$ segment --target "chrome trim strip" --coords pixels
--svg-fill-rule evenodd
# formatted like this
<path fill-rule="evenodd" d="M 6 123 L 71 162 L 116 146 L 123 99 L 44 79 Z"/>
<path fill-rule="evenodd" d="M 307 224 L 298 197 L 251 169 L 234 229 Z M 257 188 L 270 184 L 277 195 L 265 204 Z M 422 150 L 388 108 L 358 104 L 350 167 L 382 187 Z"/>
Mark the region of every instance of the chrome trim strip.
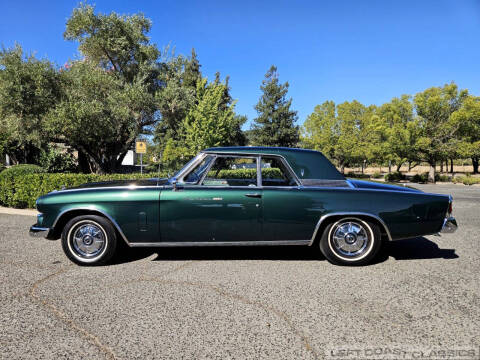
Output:
<path fill-rule="evenodd" d="M 118 223 L 108 214 L 102 210 L 100 210 L 92 206 L 90 207 L 83 207 L 71 208 L 61 211 L 55 220 L 52 226 L 52 229 L 55 229 L 55 227 L 59 219 L 65 214 L 72 211 L 85 210 L 99 213 L 108 218 L 120 234 L 128 246 L 131 246 L 131 244 L 127 239 L 120 227 Z"/>
<path fill-rule="evenodd" d="M 387 226 L 383 220 L 379 217 L 376 215 L 368 213 L 362 212 L 334 212 L 336 213 L 331 213 L 323 215 L 318 221 L 309 244 L 310 247 L 314 242 L 317 235 L 317 233 L 322 223 L 328 218 L 332 216 L 345 216 L 343 215 L 352 216 L 365 216 L 373 218 L 377 220 L 381 223 L 384 228 L 386 233 L 389 240 L 392 241 L 392 238 L 389 230 Z"/>
<path fill-rule="evenodd" d="M 150 185 L 138 186 L 134 185 L 116 186 L 109 186 L 93 187 L 79 188 L 75 188 L 60 190 L 54 190 L 48 193 L 47 194 L 47 195 L 52 193 L 59 194 L 67 192 L 78 191 L 95 190 L 100 191 L 98 190 L 122 189 L 131 190 L 151 188 L 152 189 L 160 189 L 166 185 L 168 185 L 169 184 L 165 184 L 163 185 Z"/>
<path fill-rule="evenodd" d="M 138 243 L 130 243 L 129 245 L 132 247 L 197 247 L 220 246 L 267 246 L 296 245 L 305 246 L 310 244 L 310 240 L 283 240 L 281 241 L 246 241 L 224 242 L 160 242 Z"/>

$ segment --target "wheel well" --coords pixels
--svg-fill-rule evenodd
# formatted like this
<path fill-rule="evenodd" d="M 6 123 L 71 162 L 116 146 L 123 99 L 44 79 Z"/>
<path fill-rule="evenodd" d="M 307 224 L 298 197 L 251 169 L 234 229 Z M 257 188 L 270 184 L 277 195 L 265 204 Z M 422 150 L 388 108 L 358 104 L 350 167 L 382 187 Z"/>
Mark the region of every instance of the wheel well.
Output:
<path fill-rule="evenodd" d="M 330 216 L 323 220 L 315 235 L 314 241 L 313 241 L 312 245 L 316 245 L 320 240 L 324 231 L 328 225 L 342 218 L 349 217 L 355 217 L 367 221 L 374 223 L 380 228 L 382 241 L 388 241 L 389 239 L 387 230 L 385 225 L 380 221 L 374 217 L 362 214 L 343 214 L 341 215 L 334 215 Z"/>
<path fill-rule="evenodd" d="M 50 239 L 59 239 L 63 230 L 65 226 L 69 221 L 75 217 L 83 215 L 93 215 L 100 216 L 109 221 L 115 230 L 117 238 L 123 238 L 119 232 L 116 226 L 112 223 L 110 219 L 101 212 L 95 210 L 83 209 L 76 209 L 65 212 L 60 217 L 56 222 L 52 232 L 50 235 Z"/>

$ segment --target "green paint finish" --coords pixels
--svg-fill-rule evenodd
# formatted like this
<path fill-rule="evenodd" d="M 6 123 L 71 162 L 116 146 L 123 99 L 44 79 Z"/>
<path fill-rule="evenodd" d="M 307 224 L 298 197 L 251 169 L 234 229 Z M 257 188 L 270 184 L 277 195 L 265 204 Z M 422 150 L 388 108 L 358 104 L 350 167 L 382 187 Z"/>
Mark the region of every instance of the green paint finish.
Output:
<path fill-rule="evenodd" d="M 74 209 L 78 209 L 94 211 L 98 211 L 109 216 L 115 220 L 127 238 L 131 242 L 155 242 L 159 240 L 159 230 L 158 226 L 159 212 L 159 200 L 161 187 L 135 188 L 123 187 L 125 188 L 111 188 L 70 190 L 51 193 L 38 199 L 37 208 L 44 216 L 43 227 L 52 227 L 55 220 L 59 214 Z M 143 227 L 143 231 L 139 231 L 139 216 L 146 218 L 146 223 Z"/>
<path fill-rule="evenodd" d="M 182 242 L 199 241 L 221 242 L 226 241 L 257 241 L 262 240 L 261 218 L 261 198 L 249 197 L 245 195 L 262 194 L 255 188 L 206 188 L 202 186 L 189 186 L 184 188 L 179 188 L 175 191 L 167 189 L 161 193 L 160 224 L 161 241 L 169 242 L 174 241 Z"/>

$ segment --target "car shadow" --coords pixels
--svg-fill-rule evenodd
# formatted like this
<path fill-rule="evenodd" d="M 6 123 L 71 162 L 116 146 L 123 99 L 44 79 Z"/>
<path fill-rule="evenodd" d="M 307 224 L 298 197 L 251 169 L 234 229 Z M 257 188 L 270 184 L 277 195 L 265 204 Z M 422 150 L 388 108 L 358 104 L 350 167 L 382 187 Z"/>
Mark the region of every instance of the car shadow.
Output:
<path fill-rule="evenodd" d="M 455 249 L 442 249 L 434 242 L 424 237 L 418 237 L 412 239 L 398 240 L 385 243 L 378 257 L 378 261 L 375 263 L 386 261 L 388 257 L 392 257 L 396 260 L 411 260 L 434 259 L 455 259 L 459 257 L 455 252 Z"/>
<path fill-rule="evenodd" d="M 177 261 L 200 260 L 247 260 L 284 261 L 321 261 L 326 259 L 320 252 L 317 245 L 312 247 L 304 246 L 251 246 L 243 247 L 235 246 L 215 247 L 141 248 L 133 248 L 123 249 L 111 264 L 118 264 L 131 262 L 143 259 L 155 254 L 157 256 L 151 261 Z M 436 259 L 454 259 L 459 258 L 454 249 L 441 249 L 435 242 L 431 241 L 424 237 L 418 237 L 418 238 L 394 241 L 385 243 L 373 264 L 378 264 L 386 261 L 390 256 L 398 261 L 409 260 Z"/>
<path fill-rule="evenodd" d="M 311 247 L 303 246 L 226 246 L 222 247 L 192 247 L 168 248 L 156 249 L 157 255 L 154 261 L 171 260 L 176 260 L 180 261 L 189 260 L 265 260 L 276 261 L 280 260 L 285 261 L 297 260 L 306 261 L 312 261 L 325 260 L 319 251 L 314 251 Z"/>

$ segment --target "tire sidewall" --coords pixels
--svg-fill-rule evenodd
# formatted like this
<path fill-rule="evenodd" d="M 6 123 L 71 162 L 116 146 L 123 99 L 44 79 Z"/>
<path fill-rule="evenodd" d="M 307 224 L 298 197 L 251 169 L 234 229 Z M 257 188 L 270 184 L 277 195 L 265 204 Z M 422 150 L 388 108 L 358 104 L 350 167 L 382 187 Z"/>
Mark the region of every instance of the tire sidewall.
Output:
<path fill-rule="evenodd" d="M 63 229 L 62 236 L 62 247 L 68 258 L 76 264 L 89 266 L 102 265 L 109 261 L 115 253 L 117 243 L 115 231 L 109 221 L 100 216 L 90 215 L 86 215 L 84 216 L 78 216 L 70 220 Z M 85 258 L 78 255 L 72 247 L 71 238 L 73 235 L 74 231 L 78 226 L 87 223 L 91 223 L 100 228 L 105 237 L 105 246 L 99 255 L 91 258 Z"/>
<path fill-rule="evenodd" d="M 339 265 L 364 265 L 369 263 L 376 255 L 381 245 L 381 235 L 379 227 L 373 223 L 353 216 L 349 216 L 333 221 L 325 228 L 320 241 L 320 249 L 324 256 L 332 263 Z M 349 220 L 358 222 L 366 229 L 369 240 L 368 249 L 359 257 L 349 258 L 337 253 L 333 248 L 332 243 L 332 233 L 336 225 L 342 222 L 349 221 Z"/>

